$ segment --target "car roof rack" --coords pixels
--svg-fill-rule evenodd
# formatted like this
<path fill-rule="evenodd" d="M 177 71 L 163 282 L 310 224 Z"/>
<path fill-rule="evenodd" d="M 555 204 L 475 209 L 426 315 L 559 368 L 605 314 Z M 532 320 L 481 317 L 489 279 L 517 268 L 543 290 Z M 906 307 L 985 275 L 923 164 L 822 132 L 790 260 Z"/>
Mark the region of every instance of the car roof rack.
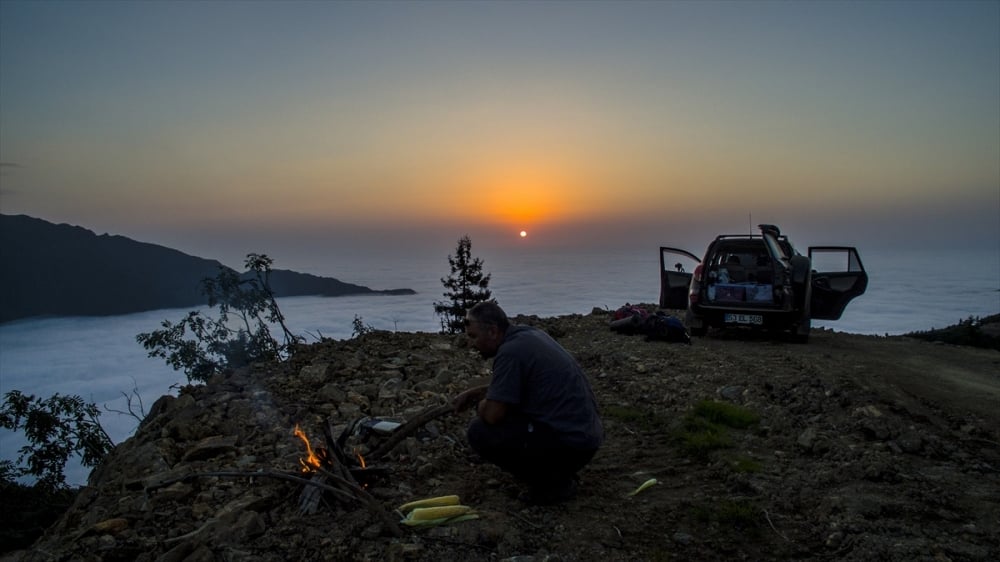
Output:
<path fill-rule="evenodd" d="M 727 234 L 723 235 L 719 235 L 716 237 L 717 239 L 730 238 L 740 238 L 744 239 L 751 238 L 763 238 L 763 234 Z M 785 235 L 780 235 L 776 237 L 779 240 L 788 240 L 788 237 Z"/>

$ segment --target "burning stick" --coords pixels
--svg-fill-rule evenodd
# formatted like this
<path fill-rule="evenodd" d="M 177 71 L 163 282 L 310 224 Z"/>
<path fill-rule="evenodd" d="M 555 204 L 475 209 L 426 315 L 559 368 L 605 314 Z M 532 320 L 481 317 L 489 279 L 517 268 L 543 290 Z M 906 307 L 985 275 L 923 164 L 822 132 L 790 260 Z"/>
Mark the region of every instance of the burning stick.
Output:
<path fill-rule="evenodd" d="M 310 515 L 315 513 L 318 509 L 324 491 L 318 486 L 305 486 L 299 496 L 299 513 L 303 515 Z M 322 475 L 314 474 L 310 477 L 310 482 L 314 482 L 318 484 L 325 484 L 325 479 Z"/>
<path fill-rule="evenodd" d="M 310 481 L 325 485 L 326 479 L 324 475 L 316 473 L 323 463 L 320 458 L 314 453 L 311 443 L 303 430 L 296 424 L 292 433 L 304 443 L 307 455 L 305 459 L 299 458 L 302 473 L 311 475 Z M 299 513 L 308 515 L 317 512 L 324 490 L 318 486 L 305 486 L 302 491 L 299 498 Z"/>
<path fill-rule="evenodd" d="M 293 431 L 293 435 L 303 441 L 305 445 L 307 453 L 307 456 L 305 460 L 301 459 L 299 461 L 302 466 L 302 471 L 308 473 L 321 466 L 322 463 L 320 459 L 314 452 L 310 442 L 304 431 L 296 424 Z"/>
<path fill-rule="evenodd" d="M 433 420 L 454 412 L 454 407 L 450 404 L 429 407 L 423 411 L 411 420 L 396 428 L 386 441 L 368 455 L 369 459 L 374 461 L 389 453 L 397 445 L 407 437 L 415 432 L 429 422 Z"/>
<path fill-rule="evenodd" d="M 324 428 L 324 434 L 329 450 L 333 450 L 333 457 L 321 450 L 319 455 L 315 455 L 306 434 L 296 425 L 294 434 L 305 443 L 308 457 L 304 460 L 300 459 L 304 472 L 312 473 L 313 486 L 305 488 L 300 496 L 300 511 L 311 513 L 317 509 L 322 495 L 318 490 L 338 489 L 343 492 L 349 493 L 352 498 L 366 506 L 371 512 L 381 519 L 388 529 L 396 536 L 401 536 L 402 532 L 394 521 L 382 507 L 357 481 L 346 464 L 337 460 L 348 458 L 339 443 L 333 440 L 328 431 Z M 361 467 L 366 467 L 364 458 L 357 452 L 357 457 Z M 337 488 L 325 485 L 326 480 L 332 482 Z"/>
<path fill-rule="evenodd" d="M 321 484 L 326 484 L 327 476 L 336 477 L 333 483 L 348 493 L 352 498 L 357 497 L 352 488 L 359 486 L 347 470 L 341 470 L 346 459 L 337 443 L 329 443 L 327 449 L 320 449 L 320 455 L 316 454 L 306 433 L 296 424 L 293 431 L 293 435 L 302 441 L 306 449 L 306 457 L 299 459 L 302 472 L 311 475 L 310 480 Z M 304 487 L 299 497 L 299 511 L 303 514 L 310 514 L 315 513 L 319 506 L 323 493 L 322 488 L 316 486 Z M 325 469 L 324 465 L 337 468 L 337 474 L 331 474 Z M 330 451 L 334 454 L 335 458 L 331 458 Z"/>
<path fill-rule="evenodd" d="M 403 535 L 402 531 L 396 523 L 375 499 L 366 491 L 355 483 L 352 478 L 351 483 L 321 467 L 319 469 L 320 473 L 337 481 L 346 484 L 357 499 L 363 503 L 369 510 L 383 521 L 383 525 L 391 532 L 398 537 Z M 350 478 L 350 472 L 346 473 Z"/>

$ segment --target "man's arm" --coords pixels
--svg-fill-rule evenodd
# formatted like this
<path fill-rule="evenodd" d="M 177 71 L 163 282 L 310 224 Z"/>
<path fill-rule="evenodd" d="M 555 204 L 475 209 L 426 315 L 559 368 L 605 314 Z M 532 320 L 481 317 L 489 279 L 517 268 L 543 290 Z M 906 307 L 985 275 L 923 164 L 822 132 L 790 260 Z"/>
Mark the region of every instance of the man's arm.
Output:
<path fill-rule="evenodd" d="M 479 402 L 477 412 L 480 418 L 488 424 L 495 424 L 500 422 L 505 416 L 507 412 L 508 404 L 503 402 L 496 401 L 485 398 Z"/>
<path fill-rule="evenodd" d="M 457 414 L 477 405 L 481 401 L 485 399 L 488 385 L 484 385 L 466 390 L 454 398 L 452 403 Z"/>
<path fill-rule="evenodd" d="M 506 414 L 508 405 L 506 403 L 487 399 L 486 396 L 488 385 L 472 388 L 463 392 L 454 398 L 452 403 L 457 414 L 474 406 L 476 406 L 477 415 L 484 421 L 489 424 L 495 424 L 502 420 Z"/>

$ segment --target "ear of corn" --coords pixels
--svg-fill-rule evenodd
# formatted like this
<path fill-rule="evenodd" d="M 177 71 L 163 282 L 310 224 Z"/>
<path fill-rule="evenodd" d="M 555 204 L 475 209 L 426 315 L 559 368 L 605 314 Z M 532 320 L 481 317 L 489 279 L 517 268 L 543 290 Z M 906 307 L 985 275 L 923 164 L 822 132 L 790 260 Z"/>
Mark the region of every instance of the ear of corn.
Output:
<path fill-rule="evenodd" d="M 459 497 L 455 495 L 448 495 L 409 502 L 399 507 L 399 512 L 407 514 L 400 523 L 413 527 L 427 527 L 479 518 L 477 513 L 468 506 L 459 504 Z"/>
<path fill-rule="evenodd" d="M 469 512 L 455 517 L 447 517 L 431 519 L 414 520 L 410 518 L 403 519 L 401 522 L 405 525 L 412 527 L 426 527 L 435 526 L 447 523 L 454 523 L 474 519 L 478 519 L 479 515 L 473 512 Z"/>
<path fill-rule="evenodd" d="M 468 506 L 462 505 L 446 505 L 448 506 L 426 507 L 413 509 L 406 518 L 416 520 L 430 520 L 444 518 L 446 519 L 466 514 L 472 509 Z"/>
<path fill-rule="evenodd" d="M 439 525 L 445 523 L 450 518 L 444 518 L 421 520 L 415 520 L 408 517 L 401 520 L 401 524 L 412 527 L 426 527 Z"/>
<path fill-rule="evenodd" d="M 651 478 L 646 481 L 636 489 L 628 494 L 631 497 L 658 483 L 657 479 Z"/>
<path fill-rule="evenodd" d="M 446 506 L 452 506 L 460 504 L 459 496 L 455 495 L 446 495 L 437 497 L 424 499 L 411 502 L 401 505 L 398 509 L 400 512 L 405 513 L 413 509 Z"/>

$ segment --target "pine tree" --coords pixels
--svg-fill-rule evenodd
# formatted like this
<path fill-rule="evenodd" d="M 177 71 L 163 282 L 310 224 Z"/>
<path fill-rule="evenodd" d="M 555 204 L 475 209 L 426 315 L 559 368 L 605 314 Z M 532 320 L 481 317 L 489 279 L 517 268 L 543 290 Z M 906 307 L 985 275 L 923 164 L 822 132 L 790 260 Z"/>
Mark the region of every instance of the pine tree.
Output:
<path fill-rule="evenodd" d="M 478 303 L 493 300 L 488 285 L 492 274 L 483 274 L 483 261 L 479 258 L 471 258 L 471 238 L 467 234 L 459 240 L 455 256 L 448 255 L 448 259 L 451 270 L 449 277 L 440 279 L 446 290 L 443 294 L 448 300 L 433 303 L 435 311 L 441 318 L 441 332 L 450 334 L 461 333 L 464 329 L 464 320 L 467 310 Z"/>

